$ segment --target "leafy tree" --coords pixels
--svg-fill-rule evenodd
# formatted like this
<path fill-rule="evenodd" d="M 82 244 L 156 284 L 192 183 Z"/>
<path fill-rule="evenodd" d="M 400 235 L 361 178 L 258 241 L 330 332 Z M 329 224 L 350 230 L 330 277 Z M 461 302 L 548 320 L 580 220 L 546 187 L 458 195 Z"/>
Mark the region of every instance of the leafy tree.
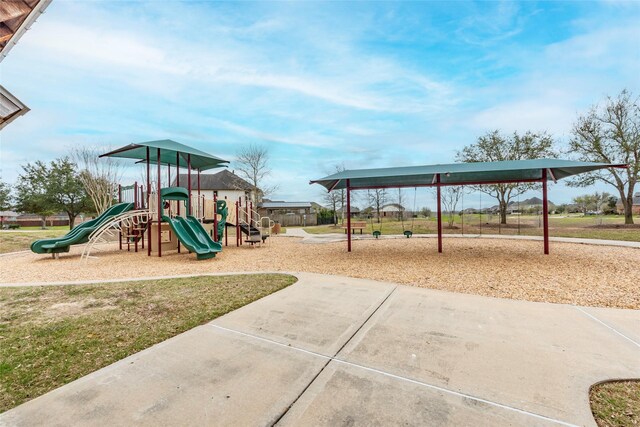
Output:
<path fill-rule="evenodd" d="M 633 224 L 633 216 L 632 212 L 634 189 L 640 174 L 640 104 L 638 98 L 633 99 L 632 94 L 625 89 L 615 98 L 608 97 L 602 107 L 594 104 L 587 114 L 579 117 L 573 127 L 569 149 L 569 153 L 576 153 L 579 160 L 593 162 L 600 162 L 616 164 L 628 164 L 630 168 L 624 169 L 610 168 L 580 175 L 569 181 L 569 185 L 580 187 L 589 186 L 598 181 L 604 182 L 616 188 L 620 195 L 620 200 L 624 208 L 625 224 Z"/>
<path fill-rule="evenodd" d="M 55 213 L 56 209 L 55 203 L 50 198 L 48 192 L 48 168 L 42 161 L 37 161 L 33 164 L 22 165 L 23 172 L 19 177 L 15 187 L 16 191 L 16 200 L 15 209 L 20 212 L 36 214 L 41 217 L 43 230 L 46 226 L 46 217 Z"/>
<path fill-rule="evenodd" d="M 51 161 L 47 183 L 48 187 L 48 194 L 58 208 L 67 213 L 69 220 L 69 228 L 73 228 L 76 218 L 79 214 L 92 208 L 92 203 L 86 192 L 76 165 L 67 157 Z"/>
<path fill-rule="evenodd" d="M 3 211 L 11 209 L 12 205 L 11 186 L 3 181 L 0 181 L 0 210 Z"/>
<path fill-rule="evenodd" d="M 617 199 L 615 196 L 609 195 L 608 196 L 602 203 L 601 208 L 604 214 L 615 214 L 617 211 Z"/>
<path fill-rule="evenodd" d="M 597 210 L 600 199 L 599 194 L 588 194 L 573 198 L 573 202 L 579 206 L 582 213 L 585 214 L 590 211 L 594 211 Z"/>
<path fill-rule="evenodd" d="M 420 215 L 426 218 L 429 218 L 431 215 L 431 209 L 427 207 L 422 207 L 420 210 Z"/>
<path fill-rule="evenodd" d="M 266 147 L 253 144 L 241 146 L 237 154 L 235 162 L 240 175 L 247 179 L 251 185 L 254 198 L 254 206 L 258 206 L 263 197 L 275 191 L 278 186 L 267 186 L 264 181 L 271 173 L 271 169 L 269 165 L 269 152 Z"/>
<path fill-rule="evenodd" d="M 50 162 L 49 166 L 40 161 L 22 166 L 24 172 L 20 175 L 16 186 L 17 194 L 16 208 L 20 211 L 39 215 L 42 219 L 44 228 L 46 217 L 61 210 L 68 214 L 69 220 L 69 227 L 72 228 L 78 215 L 90 208 L 91 203 L 78 176 L 76 165 L 67 157 Z"/>
<path fill-rule="evenodd" d="M 502 135 L 498 129 L 479 137 L 476 143 L 465 147 L 457 153 L 455 160 L 465 162 L 483 162 L 517 160 L 557 157 L 554 147 L 554 140 L 547 132 L 535 133 L 528 131 L 521 135 L 515 132 L 510 136 Z M 499 204 L 500 220 L 502 224 L 507 224 L 507 210 L 510 200 L 525 192 L 539 187 L 539 184 L 511 183 L 513 184 L 502 184 L 474 186 L 475 189 L 496 198 Z"/>
<path fill-rule="evenodd" d="M 0 180 L 0 211 L 6 211 L 12 209 L 12 202 L 11 189 L 10 185 Z M 0 216 L 0 228 L 3 224 L 3 218 L 5 217 Z"/>

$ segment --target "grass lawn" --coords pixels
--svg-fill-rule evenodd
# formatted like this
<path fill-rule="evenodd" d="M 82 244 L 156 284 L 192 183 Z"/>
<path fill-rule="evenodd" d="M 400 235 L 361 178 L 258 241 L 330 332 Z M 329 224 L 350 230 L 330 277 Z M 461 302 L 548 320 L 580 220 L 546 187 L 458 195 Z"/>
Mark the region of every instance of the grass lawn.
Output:
<path fill-rule="evenodd" d="M 595 419 L 599 427 L 628 427 L 640 425 L 640 380 L 633 381 L 617 381 L 600 384 L 592 388 L 590 394 L 591 407 Z"/>
<path fill-rule="evenodd" d="M 24 231 L 24 228 L 19 231 L 0 231 L 0 253 L 5 253 L 26 250 L 28 250 L 32 242 L 38 239 L 46 238 L 59 237 L 68 233 L 69 231 L 68 227 L 55 228 L 47 230 L 42 230 L 36 227 L 35 226 L 34 231 Z"/>
<path fill-rule="evenodd" d="M 62 226 L 47 226 L 45 230 L 43 230 L 41 226 L 34 226 L 20 227 L 19 230 L 26 231 L 42 231 L 63 230 L 67 232 L 70 231 L 69 227 L 68 225 L 64 225 Z M 76 225 L 79 224 L 77 221 Z"/>
<path fill-rule="evenodd" d="M 625 227 L 623 216 L 608 216 L 607 217 L 550 215 L 550 235 L 557 237 L 568 237 L 636 241 L 640 241 L 640 217 L 634 218 L 636 227 Z M 464 234 L 478 234 L 535 235 L 542 236 L 542 216 L 524 215 L 519 217 L 514 215 L 508 217 L 506 226 L 499 224 L 499 219 L 497 215 L 488 215 L 466 214 L 463 218 L 458 215 L 454 216 L 453 228 L 448 227 L 447 215 L 443 217 L 443 232 L 447 234 L 461 234 L 464 229 Z M 435 217 L 413 219 L 413 225 L 411 219 L 402 222 L 396 219 L 383 218 L 381 224 L 367 220 L 367 227 L 362 233 L 371 234 L 373 230 L 381 230 L 383 235 L 402 234 L 404 230 L 412 230 L 414 234 L 437 234 L 437 221 Z M 307 232 L 312 234 L 345 233 L 341 226 L 323 225 L 303 228 Z"/>
<path fill-rule="evenodd" d="M 296 281 L 295 277 L 282 274 L 260 274 L 143 281 L 89 285 L 0 288 L 0 413 L 148 347 L 213 319 L 290 285 Z"/>

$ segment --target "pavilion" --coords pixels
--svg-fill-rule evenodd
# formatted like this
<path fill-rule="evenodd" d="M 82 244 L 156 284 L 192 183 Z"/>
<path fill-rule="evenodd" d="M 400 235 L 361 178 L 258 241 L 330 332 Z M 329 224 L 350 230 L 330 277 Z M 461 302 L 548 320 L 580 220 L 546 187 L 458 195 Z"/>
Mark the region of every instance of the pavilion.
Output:
<path fill-rule="evenodd" d="M 391 188 L 422 187 L 437 187 L 437 206 L 438 252 L 442 253 L 442 231 L 441 186 L 529 183 L 542 183 L 543 210 L 544 253 L 549 255 L 549 235 L 547 182 L 551 180 L 555 182 L 560 179 L 579 174 L 609 168 L 625 168 L 629 165 L 584 162 L 556 159 L 533 159 L 531 160 L 518 160 L 428 165 L 370 169 L 345 170 L 310 182 L 322 185 L 329 191 L 345 189 L 347 193 L 346 201 L 347 213 L 347 230 L 351 230 L 351 191 Z M 351 253 L 351 233 L 347 232 L 347 246 Z"/>

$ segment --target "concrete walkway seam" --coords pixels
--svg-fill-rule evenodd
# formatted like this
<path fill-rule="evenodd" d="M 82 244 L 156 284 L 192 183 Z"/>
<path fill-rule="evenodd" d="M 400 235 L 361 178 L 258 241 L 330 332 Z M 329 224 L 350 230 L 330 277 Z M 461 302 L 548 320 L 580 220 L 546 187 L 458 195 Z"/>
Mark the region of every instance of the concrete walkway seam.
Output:
<path fill-rule="evenodd" d="M 280 421 L 283 418 L 305 393 L 322 373 L 328 365 L 353 338 L 372 317 L 389 298 L 394 293 L 398 286 L 396 285 L 388 292 L 377 306 L 362 323 L 344 343 L 327 361 L 318 372 L 291 403 L 277 418 L 271 425 L 272 426 L 277 425 Z"/>
<path fill-rule="evenodd" d="M 589 313 L 580 307 L 578 306 L 572 306 L 576 309 L 597 322 L 609 329 L 618 335 L 629 341 L 635 345 L 636 346 L 640 348 L 640 343 L 637 342 L 611 326 L 599 319 L 595 316 Z"/>
<path fill-rule="evenodd" d="M 549 417 L 478 397 L 406 377 L 394 374 L 374 368 L 347 361 L 339 358 L 326 355 L 320 353 L 281 343 L 270 339 L 220 326 L 213 324 L 209 324 L 211 327 L 260 341 L 314 356 L 327 360 L 327 362 L 305 389 L 306 391 L 313 382 L 331 361 L 375 373 L 398 380 L 407 382 L 427 388 L 439 391 L 443 393 L 471 400 L 525 415 L 569 427 L 581 427 L 577 425 Z M 298 399 L 295 400 L 283 414 L 273 425 L 277 423 L 295 403 Z M 305 392 L 303 390 L 300 396 Z"/>

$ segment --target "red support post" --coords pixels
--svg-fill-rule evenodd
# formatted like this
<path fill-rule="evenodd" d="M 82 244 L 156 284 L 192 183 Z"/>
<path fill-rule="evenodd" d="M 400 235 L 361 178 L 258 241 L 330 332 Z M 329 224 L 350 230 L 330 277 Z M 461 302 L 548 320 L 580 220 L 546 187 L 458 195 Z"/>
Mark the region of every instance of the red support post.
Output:
<path fill-rule="evenodd" d="M 547 168 L 542 171 L 542 178 L 543 200 L 543 207 L 542 205 L 543 213 L 543 222 L 544 244 L 544 254 L 547 255 L 549 254 L 549 229 L 548 206 L 547 183 Z"/>
<path fill-rule="evenodd" d="M 347 220 L 347 224 L 348 246 L 348 252 L 351 252 L 352 248 L 351 235 L 351 210 L 350 191 L 351 193 L 350 185 L 350 181 L 348 178 L 346 181 L 346 198 Z"/>
<path fill-rule="evenodd" d="M 235 220 L 236 224 L 236 246 L 240 246 L 241 239 L 240 236 L 239 216 L 239 202 L 235 202 L 235 205 L 236 209 L 235 208 L 236 216 Z"/>
<path fill-rule="evenodd" d="M 158 228 L 157 233 L 158 243 L 158 257 L 161 257 L 161 234 L 162 236 L 161 224 L 162 220 L 160 212 L 161 212 L 161 173 L 161 150 L 159 147 L 157 150 L 157 203 L 157 224 Z"/>
<path fill-rule="evenodd" d="M 135 251 L 137 254 L 138 250 L 138 241 L 140 236 L 141 238 L 140 229 L 139 231 L 140 223 L 136 223 L 132 225 L 139 229 L 134 230 L 133 229 L 131 234 L 135 235 L 134 236 L 135 240 Z M 138 191 L 137 180 L 134 184 L 133 190 L 134 194 L 134 209 L 137 210 L 139 209 L 138 202 Z"/>
<path fill-rule="evenodd" d="M 437 211 L 438 219 L 437 217 L 438 235 L 438 252 L 442 254 L 442 221 L 441 198 L 440 173 L 436 175 L 437 191 Z"/>
<path fill-rule="evenodd" d="M 192 208 L 191 199 L 191 187 L 192 189 L 191 182 L 191 167 L 190 154 L 188 154 L 187 157 L 188 178 L 188 198 L 187 215 L 192 215 L 191 208 Z"/>
<path fill-rule="evenodd" d="M 118 202 L 121 203 L 122 203 L 122 187 L 120 183 L 118 186 Z M 120 230 L 119 235 L 119 249 L 122 250 L 122 233 Z"/>
<path fill-rule="evenodd" d="M 137 210 L 139 209 L 138 202 L 138 189 L 137 182 L 138 181 L 134 182 L 134 209 Z"/>
<path fill-rule="evenodd" d="M 176 154 L 176 186 L 180 188 L 180 169 L 179 165 L 180 161 L 180 154 L 178 151 Z M 181 209 L 181 205 L 179 201 L 177 204 L 177 210 L 176 214 L 180 217 Z M 178 253 L 181 253 L 181 244 L 179 240 L 177 243 L 177 247 Z"/>
<path fill-rule="evenodd" d="M 225 233 L 225 246 L 228 246 L 228 228 L 225 223 L 224 235 Z M 227 198 L 225 195 L 225 200 L 226 202 Z M 227 206 L 228 208 L 228 203 Z"/>
<path fill-rule="evenodd" d="M 146 146 L 146 151 L 147 183 L 147 198 L 146 196 L 147 204 L 147 209 L 149 212 L 147 236 L 148 242 L 147 241 L 148 251 L 148 256 L 151 256 L 151 242 L 152 238 L 151 233 L 151 225 L 152 219 L 150 213 L 151 206 L 150 205 L 151 190 L 150 175 L 150 148 Z"/>
<path fill-rule="evenodd" d="M 214 220 L 213 224 L 214 230 L 214 242 L 218 242 L 218 236 L 217 231 L 218 227 L 217 212 L 217 196 L 215 192 L 214 191 L 213 197 L 214 207 L 213 205 L 214 215 Z M 204 210 L 204 205 L 203 207 L 203 212 Z"/>

